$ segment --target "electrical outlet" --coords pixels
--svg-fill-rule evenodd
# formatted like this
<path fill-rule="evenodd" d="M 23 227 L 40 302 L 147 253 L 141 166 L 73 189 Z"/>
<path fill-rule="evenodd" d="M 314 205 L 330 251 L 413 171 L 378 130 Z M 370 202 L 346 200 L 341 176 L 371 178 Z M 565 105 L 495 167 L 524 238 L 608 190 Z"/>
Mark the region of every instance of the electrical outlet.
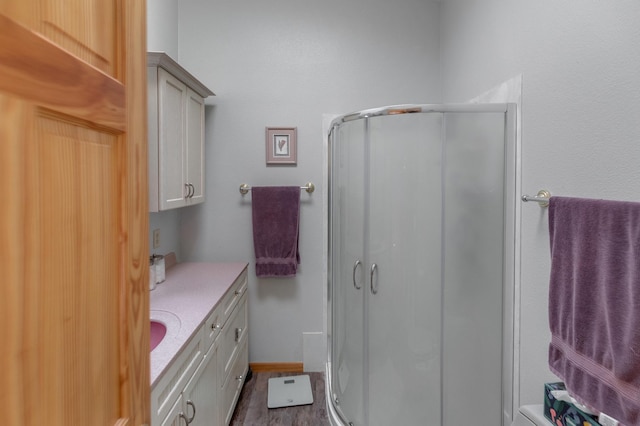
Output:
<path fill-rule="evenodd" d="M 160 245 L 160 229 L 156 229 L 154 230 L 153 231 L 153 249 L 155 249 L 159 247 Z"/>

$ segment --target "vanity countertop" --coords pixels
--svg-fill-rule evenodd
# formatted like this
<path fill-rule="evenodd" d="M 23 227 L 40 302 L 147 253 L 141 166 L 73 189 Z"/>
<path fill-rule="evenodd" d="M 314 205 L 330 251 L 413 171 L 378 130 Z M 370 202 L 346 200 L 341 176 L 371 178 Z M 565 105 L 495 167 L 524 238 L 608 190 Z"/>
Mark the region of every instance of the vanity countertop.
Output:
<path fill-rule="evenodd" d="M 240 262 L 234 263 L 196 263 L 187 262 L 179 263 L 167 270 L 166 280 L 150 292 L 150 302 L 151 318 L 163 322 L 167 327 L 167 334 L 157 347 L 150 353 L 150 376 L 152 389 L 159 378 L 217 305 L 234 282 L 247 267 L 247 263 Z"/>

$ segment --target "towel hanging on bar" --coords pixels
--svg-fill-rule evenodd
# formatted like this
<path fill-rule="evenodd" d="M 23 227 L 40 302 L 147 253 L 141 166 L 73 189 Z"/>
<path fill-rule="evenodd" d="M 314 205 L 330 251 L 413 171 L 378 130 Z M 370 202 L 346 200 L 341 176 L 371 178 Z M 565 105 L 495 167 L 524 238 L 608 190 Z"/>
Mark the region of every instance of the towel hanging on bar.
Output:
<path fill-rule="evenodd" d="M 625 425 L 640 425 L 640 310 L 640 203 L 561 197 L 554 197 L 550 199 L 549 216 L 549 229 L 551 252 L 551 266 L 549 296 L 549 322 L 552 339 L 549 348 L 549 368 L 564 381 L 570 394 L 581 403 L 615 418 Z"/>
<path fill-rule="evenodd" d="M 298 248 L 300 208 L 299 187 L 254 187 L 252 197 L 252 214 L 254 249 L 256 262 L 255 267 L 257 277 L 295 277 L 300 259 Z"/>

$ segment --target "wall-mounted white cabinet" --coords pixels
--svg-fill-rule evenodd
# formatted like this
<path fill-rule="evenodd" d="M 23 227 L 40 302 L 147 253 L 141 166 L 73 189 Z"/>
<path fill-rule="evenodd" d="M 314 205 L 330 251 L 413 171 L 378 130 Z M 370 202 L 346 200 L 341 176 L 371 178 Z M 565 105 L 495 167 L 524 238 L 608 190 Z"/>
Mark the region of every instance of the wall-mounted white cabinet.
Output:
<path fill-rule="evenodd" d="M 205 147 L 204 98 L 215 94 L 163 52 L 148 52 L 147 57 L 149 137 L 148 151 L 149 155 L 149 210 L 155 212 L 192 205 L 204 202 L 205 196 Z"/>

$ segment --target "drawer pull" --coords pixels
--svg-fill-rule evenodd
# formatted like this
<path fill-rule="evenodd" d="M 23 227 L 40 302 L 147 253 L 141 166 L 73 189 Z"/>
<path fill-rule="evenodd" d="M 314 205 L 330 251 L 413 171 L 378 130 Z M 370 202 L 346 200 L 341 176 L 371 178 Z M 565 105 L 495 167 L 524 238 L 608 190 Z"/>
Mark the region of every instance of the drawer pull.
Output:
<path fill-rule="evenodd" d="M 356 261 L 353 266 L 352 275 L 353 286 L 358 290 L 361 289 L 362 285 L 358 286 L 356 279 L 356 272 L 358 268 L 358 266 L 362 266 L 362 262 L 360 260 L 356 260 Z"/>
<path fill-rule="evenodd" d="M 192 400 L 187 400 L 186 405 L 187 403 L 187 407 L 191 406 L 193 410 L 193 414 L 190 419 L 187 420 L 187 424 L 188 424 L 192 423 L 196 415 L 196 409 L 195 405 Z"/>
<path fill-rule="evenodd" d="M 242 375 L 240 375 L 236 377 L 236 380 L 240 382 L 242 382 L 244 378 L 244 376 Z"/>
<path fill-rule="evenodd" d="M 236 343 L 238 343 L 242 335 L 243 328 L 236 328 L 235 333 L 235 339 Z"/>
<path fill-rule="evenodd" d="M 217 323 L 212 323 L 211 326 L 211 330 L 214 331 L 218 329 L 221 329 L 221 325 Z"/>

